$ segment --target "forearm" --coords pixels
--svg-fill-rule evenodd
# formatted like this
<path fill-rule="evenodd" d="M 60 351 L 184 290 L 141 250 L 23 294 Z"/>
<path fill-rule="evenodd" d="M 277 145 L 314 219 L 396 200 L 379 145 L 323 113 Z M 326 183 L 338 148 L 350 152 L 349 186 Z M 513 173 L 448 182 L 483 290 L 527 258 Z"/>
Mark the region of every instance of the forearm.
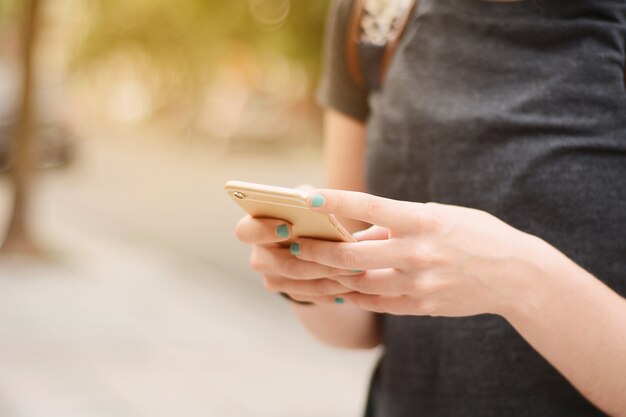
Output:
<path fill-rule="evenodd" d="M 365 127 L 362 123 L 332 110 L 326 110 L 324 117 L 324 162 L 325 188 L 359 191 L 366 191 L 364 171 L 364 164 L 366 148 Z M 368 224 L 354 219 L 340 218 L 341 222 L 349 231 L 353 232 L 367 228 Z"/>
<path fill-rule="evenodd" d="M 324 154 L 325 185 L 330 188 L 363 191 L 365 187 L 363 171 L 363 164 L 365 152 L 365 129 L 362 123 L 329 109 L 325 114 L 324 121 L 324 135 L 325 139 Z M 331 345 L 348 348 L 370 348 L 380 344 L 380 339 L 377 314 L 349 305 L 324 305 L 300 306 L 296 304 L 293 309 L 300 320 L 316 337 Z M 365 223 L 349 219 L 339 218 L 351 233 L 369 226 Z"/>
<path fill-rule="evenodd" d="M 295 304 L 292 308 L 303 325 L 317 338 L 330 345 L 343 348 L 358 349 L 372 348 L 380 344 L 380 335 L 377 315 L 349 305 L 299 305 Z"/>
<path fill-rule="evenodd" d="M 611 416 L 626 416 L 626 328 L 626 301 L 604 284 L 543 241 L 539 246 L 536 259 L 541 259 L 542 265 L 525 270 L 529 274 L 524 278 L 529 284 L 521 292 L 522 302 L 505 314 L 506 318 L 527 341 L 574 385 L 584 396 Z"/>

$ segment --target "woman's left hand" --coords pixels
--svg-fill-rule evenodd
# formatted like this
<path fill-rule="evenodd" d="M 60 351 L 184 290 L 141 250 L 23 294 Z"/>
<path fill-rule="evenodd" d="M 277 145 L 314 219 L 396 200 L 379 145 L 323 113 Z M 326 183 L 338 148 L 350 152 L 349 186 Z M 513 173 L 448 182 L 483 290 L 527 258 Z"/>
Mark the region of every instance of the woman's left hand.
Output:
<path fill-rule="evenodd" d="M 488 313 L 506 315 L 507 311 L 518 307 L 528 294 L 528 280 L 537 276 L 547 255 L 546 248 L 557 251 L 540 239 L 512 227 L 484 211 L 462 207 L 432 203 L 416 203 L 392 200 L 362 193 L 336 190 L 320 190 L 309 196 L 309 204 L 315 210 L 364 221 L 375 226 L 357 234 L 358 243 L 331 242 L 300 238 L 291 246 L 292 253 L 301 259 L 347 270 L 364 270 L 362 275 L 336 277 L 341 284 L 354 290 L 337 300 L 328 298 L 327 302 L 346 302 L 370 311 L 402 315 L 464 316 Z"/>

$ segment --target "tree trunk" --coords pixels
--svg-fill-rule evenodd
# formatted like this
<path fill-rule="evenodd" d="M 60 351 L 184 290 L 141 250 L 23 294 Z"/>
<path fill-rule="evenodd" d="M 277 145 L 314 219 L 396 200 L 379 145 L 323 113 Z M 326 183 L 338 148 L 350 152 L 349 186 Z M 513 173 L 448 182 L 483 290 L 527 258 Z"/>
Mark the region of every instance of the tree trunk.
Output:
<path fill-rule="evenodd" d="M 34 94 L 34 64 L 39 6 L 40 0 L 23 0 L 23 19 L 21 27 L 21 66 L 22 81 L 20 101 L 18 105 L 17 114 L 13 163 L 10 172 L 13 185 L 13 207 L 5 239 L 0 251 L 4 253 L 34 255 L 37 251 L 29 231 L 29 216 L 30 200 L 29 196 L 34 164 L 33 151 L 35 117 Z"/>

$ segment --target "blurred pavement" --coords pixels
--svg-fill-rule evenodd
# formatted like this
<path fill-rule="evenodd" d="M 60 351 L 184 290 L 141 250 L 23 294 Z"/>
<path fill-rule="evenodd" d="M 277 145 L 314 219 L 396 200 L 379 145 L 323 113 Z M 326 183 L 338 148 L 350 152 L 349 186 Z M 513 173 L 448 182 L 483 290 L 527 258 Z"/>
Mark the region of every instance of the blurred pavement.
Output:
<path fill-rule="evenodd" d="M 248 417 L 358 417 L 362 412 L 368 380 L 379 352 L 343 351 L 320 345 L 297 324 L 283 300 L 263 290 L 259 277 L 247 268 L 248 248 L 236 241 L 232 232 L 242 212 L 223 192 L 223 183 L 230 178 L 290 186 L 300 183 L 321 184 L 319 154 L 304 148 L 299 151 L 233 154 L 191 142 L 156 141 L 152 139 L 95 136 L 81 144 L 78 163 L 67 170 L 48 173 L 39 179 L 33 226 L 39 241 L 50 253 L 49 259 L 35 263 L 16 260 L 0 262 L 0 417 L 157 417 L 161 416 Z M 0 218 L 6 219 L 8 194 L 6 178 L 0 177 Z"/>

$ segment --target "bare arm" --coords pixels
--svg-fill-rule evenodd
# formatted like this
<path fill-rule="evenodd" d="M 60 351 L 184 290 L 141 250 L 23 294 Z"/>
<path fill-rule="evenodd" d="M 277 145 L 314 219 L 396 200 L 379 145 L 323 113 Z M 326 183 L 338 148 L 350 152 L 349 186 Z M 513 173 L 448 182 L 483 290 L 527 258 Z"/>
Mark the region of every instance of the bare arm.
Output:
<path fill-rule="evenodd" d="M 486 212 L 464 207 L 432 203 L 417 203 L 387 199 L 367 194 L 328 189 L 314 192 L 325 202 L 312 209 L 359 219 L 375 225 L 367 234 L 378 228 L 389 230 L 389 238 L 376 242 L 340 243 L 298 238 L 300 259 L 341 269 L 360 268 L 368 271 L 360 276 L 340 276 L 336 278 L 341 284 L 355 291 L 342 296 L 347 303 L 367 310 L 399 315 L 462 317 L 488 313 L 501 315 L 544 357 L 588 399 L 611 416 L 626 417 L 626 300 L 557 249 L 541 239 L 516 229 Z"/>
<path fill-rule="evenodd" d="M 363 169 L 365 150 L 365 128 L 363 124 L 355 120 L 329 109 L 324 116 L 325 163 L 326 185 L 330 188 L 358 191 L 365 191 L 365 184 Z M 330 305 L 326 304 L 311 306 L 301 306 L 294 304 L 293 309 L 301 321 L 312 333 L 325 342 L 335 346 L 351 348 L 369 348 L 380 344 L 380 337 L 377 322 L 377 314 L 349 305 Z M 367 223 L 341 218 L 342 223 L 351 231 L 356 231 L 368 226 Z"/>
<path fill-rule="evenodd" d="M 556 368 L 588 399 L 611 416 L 626 416 L 626 300 L 554 248 L 546 244 L 537 254 L 537 258 L 542 260 L 542 265 L 526 277 L 526 284 L 521 292 L 518 305 L 503 315 L 529 343 Z"/>

